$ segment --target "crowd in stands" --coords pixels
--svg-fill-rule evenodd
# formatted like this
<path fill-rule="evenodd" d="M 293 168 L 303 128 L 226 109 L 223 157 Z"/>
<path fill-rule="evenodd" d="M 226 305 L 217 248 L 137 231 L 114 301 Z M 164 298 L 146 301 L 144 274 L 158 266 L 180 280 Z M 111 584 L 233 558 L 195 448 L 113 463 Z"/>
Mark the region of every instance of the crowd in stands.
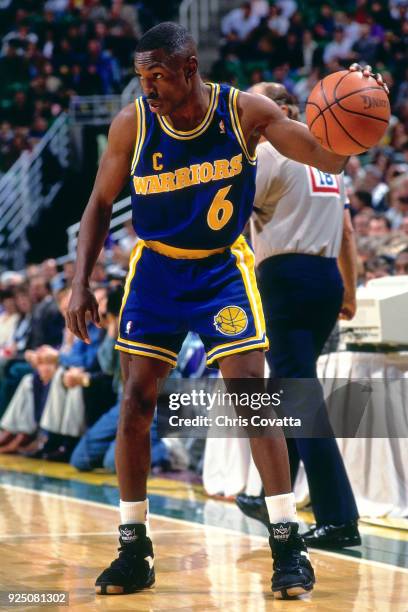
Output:
<path fill-rule="evenodd" d="M 228 12 L 221 21 L 221 35 L 220 56 L 212 68 L 212 79 L 229 82 L 242 89 L 263 81 L 282 82 L 303 111 L 308 97 L 316 83 L 327 74 L 347 67 L 354 62 L 372 66 L 373 72 L 380 72 L 390 89 L 392 116 L 387 132 L 380 144 L 366 155 L 350 158 L 346 172 L 347 190 L 358 244 L 360 267 L 360 284 L 370 277 L 394 273 L 396 256 L 408 246 L 408 3 L 402 0 L 362 0 L 339 2 L 304 2 L 300 0 L 251 0 Z"/>
<path fill-rule="evenodd" d="M 102 95 L 120 93 L 133 75 L 133 52 L 138 39 L 142 33 L 160 21 L 174 18 L 180 0 L 153 0 L 133 2 L 122 0 L 49 0 L 42 2 L 35 0 L 5 0 L 0 3 L 0 36 L 2 40 L 0 52 L 0 175 L 8 170 L 24 150 L 30 150 L 44 134 L 57 115 L 68 108 L 70 98 L 75 95 Z"/>

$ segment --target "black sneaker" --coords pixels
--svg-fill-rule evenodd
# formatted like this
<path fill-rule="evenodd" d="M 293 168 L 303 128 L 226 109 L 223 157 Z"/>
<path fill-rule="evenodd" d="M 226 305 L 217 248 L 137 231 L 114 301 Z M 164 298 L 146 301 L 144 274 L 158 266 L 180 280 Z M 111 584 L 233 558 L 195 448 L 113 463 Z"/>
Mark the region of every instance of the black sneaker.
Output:
<path fill-rule="evenodd" d="M 260 521 L 268 528 L 270 524 L 268 513 L 264 497 L 260 496 L 251 496 L 244 494 L 238 494 L 236 497 L 236 504 L 245 515 Z"/>
<path fill-rule="evenodd" d="M 96 593 L 101 595 L 118 594 L 126 594 L 135 592 L 152 586 L 155 582 L 154 561 L 154 554 L 151 540 L 146 534 L 146 528 L 144 524 L 126 524 L 119 526 L 120 538 L 119 557 L 113 561 L 109 567 L 103 571 L 97 579 L 95 585 Z"/>
<path fill-rule="evenodd" d="M 330 525 L 332 524 L 318 526 L 314 525 L 311 529 L 302 535 L 307 546 L 312 547 L 326 549 L 339 549 L 347 547 L 352 547 L 361 545 L 361 539 L 358 527 L 358 522 L 357 520 L 344 523 L 340 525 Z"/>
<path fill-rule="evenodd" d="M 315 582 L 314 572 L 310 561 L 306 546 L 302 538 L 298 533 L 299 523 L 291 522 L 286 523 L 270 524 L 269 529 L 270 534 L 269 543 L 272 551 L 273 563 L 272 590 L 276 599 L 292 599 L 311 591 Z"/>

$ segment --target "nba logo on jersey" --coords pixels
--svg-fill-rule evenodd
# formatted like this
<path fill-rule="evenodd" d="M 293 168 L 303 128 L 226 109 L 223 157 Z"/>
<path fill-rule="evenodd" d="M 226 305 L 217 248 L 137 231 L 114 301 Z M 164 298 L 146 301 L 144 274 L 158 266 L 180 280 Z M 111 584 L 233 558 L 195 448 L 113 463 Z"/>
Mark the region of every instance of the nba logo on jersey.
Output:
<path fill-rule="evenodd" d="M 128 321 L 126 325 L 126 334 L 129 334 L 131 330 L 132 326 L 132 321 Z"/>
<path fill-rule="evenodd" d="M 219 130 L 221 134 L 225 134 L 226 133 L 224 121 L 222 119 L 219 123 Z"/>

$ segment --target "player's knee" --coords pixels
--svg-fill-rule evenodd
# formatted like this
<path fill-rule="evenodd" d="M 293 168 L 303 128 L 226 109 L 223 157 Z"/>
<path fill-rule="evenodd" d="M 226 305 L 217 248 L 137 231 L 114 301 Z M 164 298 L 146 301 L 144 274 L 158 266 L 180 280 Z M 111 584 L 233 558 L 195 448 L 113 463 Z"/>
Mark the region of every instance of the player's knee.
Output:
<path fill-rule="evenodd" d="M 124 391 L 121 412 L 120 426 L 125 434 L 126 433 L 137 430 L 140 433 L 150 429 L 156 403 L 156 392 L 155 388 L 150 388 L 141 382 L 129 379 L 126 384 Z"/>

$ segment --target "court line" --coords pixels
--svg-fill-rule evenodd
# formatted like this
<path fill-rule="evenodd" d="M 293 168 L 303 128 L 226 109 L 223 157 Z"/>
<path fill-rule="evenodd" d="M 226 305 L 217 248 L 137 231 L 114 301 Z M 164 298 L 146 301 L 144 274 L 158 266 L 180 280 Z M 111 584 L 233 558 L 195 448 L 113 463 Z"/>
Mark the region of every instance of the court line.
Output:
<path fill-rule="evenodd" d="M 156 514 L 150 514 L 151 518 L 167 521 L 179 525 L 180 523 L 190 526 L 195 526 L 207 530 L 211 530 L 221 532 L 230 535 L 239 536 L 265 544 L 266 537 L 249 534 L 224 527 L 216 526 L 190 521 L 183 519 L 177 519 Z M 375 567 L 401 573 L 408 574 L 408 568 L 404 568 L 394 565 L 372 560 L 359 558 L 341 554 L 341 553 L 316 549 L 311 549 L 312 556 L 319 555 L 330 557 L 361 564 Z M 84 499 L 72 497 L 46 491 L 41 491 L 19 486 L 20 485 L 5 484 L 1 483 L 0 487 L 7 488 L 26 493 L 28 492 L 39 495 L 52 498 L 90 505 L 95 507 L 107 509 L 118 512 L 117 508 L 111 505 Z"/>

